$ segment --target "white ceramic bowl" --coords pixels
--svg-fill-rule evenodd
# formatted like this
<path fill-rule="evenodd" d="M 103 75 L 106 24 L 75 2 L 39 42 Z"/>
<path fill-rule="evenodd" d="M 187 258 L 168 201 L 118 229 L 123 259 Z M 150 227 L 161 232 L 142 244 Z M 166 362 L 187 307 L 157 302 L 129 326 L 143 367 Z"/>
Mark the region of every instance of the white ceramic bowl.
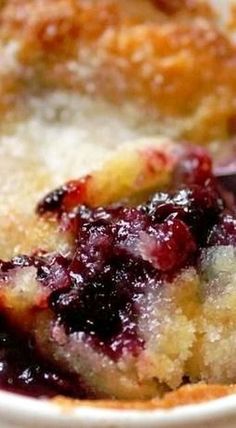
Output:
<path fill-rule="evenodd" d="M 7 428 L 88 428 L 174 428 L 179 427 L 184 428 L 208 428 L 212 427 L 217 428 L 236 428 L 236 395 L 232 395 L 228 397 L 197 405 L 182 406 L 169 410 L 145 410 L 141 411 L 135 410 L 121 410 L 101 409 L 90 407 L 67 407 L 45 400 L 40 400 L 28 398 L 10 393 L 0 392 L 0 428 Z"/>
<path fill-rule="evenodd" d="M 43 400 L 28 398 L 15 394 L 0 391 L 0 428 L 91 428 L 181 428 L 236 428 L 236 395 L 232 395 L 221 399 L 215 400 L 201 404 L 182 406 L 169 410 L 116 410 L 82 406 L 72 406 L 67 408 L 48 400 Z M 223 19 L 227 18 L 227 12 L 229 3 L 236 3 L 236 0 L 210 0 L 221 13 Z"/>

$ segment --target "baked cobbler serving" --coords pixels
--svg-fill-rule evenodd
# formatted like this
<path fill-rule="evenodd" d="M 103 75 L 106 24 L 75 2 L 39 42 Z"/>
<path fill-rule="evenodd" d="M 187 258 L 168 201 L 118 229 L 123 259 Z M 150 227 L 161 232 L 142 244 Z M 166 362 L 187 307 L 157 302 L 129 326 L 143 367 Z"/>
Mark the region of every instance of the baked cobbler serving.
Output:
<path fill-rule="evenodd" d="M 212 165 L 234 163 L 236 124 L 236 54 L 233 16 L 229 10 L 222 14 L 209 2 L 200 1 L 104 0 L 7 0 L 0 3 L 0 115 L 0 174 L 1 180 L 0 239 L 0 388 L 37 397 L 54 397 L 59 395 L 86 400 L 98 399 L 147 402 L 149 406 L 165 406 L 228 394 L 235 391 L 236 365 L 232 356 L 236 347 L 235 286 L 236 204 L 234 196 L 219 183 Z"/>
<path fill-rule="evenodd" d="M 9 261 L 2 261 L 0 271 L 0 304 L 3 323 L 4 364 L 1 378 L 4 388 L 34 392 L 41 391 L 44 383 L 58 391 L 98 398 L 143 399 L 156 397 L 187 382 L 231 383 L 235 381 L 236 369 L 232 356 L 235 343 L 235 318 L 234 313 L 235 295 L 235 253 L 236 231 L 235 204 L 219 185 L 212 172 L 211 160 L 202 148 L 176 145 L 167 140 L 159 139 L 137 143 L 119 152 L 97 172 L 67 183 L 47 195 L 37 206 L 37 213 L 50 228 L 55 240 L 55 250 L 49 252 L 42 248 L 27 255 L 18 255 Z M 20 366 L 11 365 L 15 345 L 7 337 L 17 331 L 26 348 L 19 360 Z M 73 376 L 72 388 L 66 376 Z M 56 372 L 51 374 L 52 366 Z"/>

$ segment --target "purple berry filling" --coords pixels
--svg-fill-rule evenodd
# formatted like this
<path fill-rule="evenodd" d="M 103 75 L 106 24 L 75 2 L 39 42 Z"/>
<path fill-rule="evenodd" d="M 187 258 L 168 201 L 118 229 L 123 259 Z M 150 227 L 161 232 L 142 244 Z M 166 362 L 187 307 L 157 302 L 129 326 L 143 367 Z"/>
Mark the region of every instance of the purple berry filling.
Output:
<path fill-rule="evenodd" d="M 155 194 L 146 202 L 136 207 L 121 205 L 106 207 L 92 208 L 81 204 L 81 195 L 86 193 L 86 181 L 72 182 L 47 196 L 38 207 L 38 212 L 42 214 L 53 213 L 61 221 L 66 222 L 74 238 L 73 254 L 69 257 L 48 254 L 18 257 L 9 262 L 1 262 L 1 279 L 6 281 L 11 270 L 34 265 L 37 270 L 37 280 L 48 292 L 48 304 L 58 322 L 64 327 L 67 334 L 81 332 L 92 347 L 103 352 L 115 361 L 119 359 L 125 350 L 136 357 L 144 345 L 144 339 L 138 331 L 139 307 L 140 299 L 150 287 L 163 287 L 166 279 L 171 280 L 182 269 L 190 265 L 197 265 L 202 248 L 214 245 L 236 245 L 236 221 L 225 200 L 224 195 L 212 173 L 211 161 L 206 153 L 201 149 L 193 149 L 184 155 L 177 167 L 174 176 L 175 186 L 168 192 L 160 192 Z M 40 374 L 47 373 L 42 366 L 37 366 Z M 4 385 L 0 374 L 0 384 Z"/>

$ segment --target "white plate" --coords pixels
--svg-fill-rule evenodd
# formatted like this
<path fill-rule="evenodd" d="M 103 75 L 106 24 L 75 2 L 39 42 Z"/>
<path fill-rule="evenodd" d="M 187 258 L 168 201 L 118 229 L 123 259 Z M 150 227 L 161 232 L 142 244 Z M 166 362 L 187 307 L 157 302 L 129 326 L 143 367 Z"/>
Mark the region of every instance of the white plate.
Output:
<path fill-rule="evenodd" d="M 217 428 L 236 428 L 236 395 L 229 396 L 221 399 L 201 404 L 177 407 L 170 410 L 150 410 L 146 411 L 128 410 L 119 410 L 101 409 L 90 407 L 69 407 L 61 406 L 46 400 L 42 400 L 27 398 L 14 394 L 4 392 L 0 392 L 0 428 L 7 428 L 88 428 L 176 428 L 208 428 L 212 427 Z"/>
<path fill-rule="evenodd" d="M 228 396 L 224 398 L 197 405 L 180 406 L 170 410 L 149 410 L 145 411 L 131 410 L 121 410 L 101 409 L 90 407 L 82 407 L 82 406 L 67 408 L 54 403 L 49 400 L 43 400 L 28 398 L 15 394 L 0 391 L 0 428 L 91 428 L 196 428 L 236 428 L 236 395 Z M 211 0 L 214 5 L 221 13 L 222 18 L 226 20 L 228 7 L 229 3 L 236 3 L 236 0 Z"/>

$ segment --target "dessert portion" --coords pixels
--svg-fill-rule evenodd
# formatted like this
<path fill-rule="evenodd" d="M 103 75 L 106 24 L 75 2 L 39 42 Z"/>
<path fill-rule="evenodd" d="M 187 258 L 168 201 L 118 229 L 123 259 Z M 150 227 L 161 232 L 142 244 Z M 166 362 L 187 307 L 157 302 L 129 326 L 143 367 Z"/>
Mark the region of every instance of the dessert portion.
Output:
<path fill-rule="evenodd" d="M 48 252 L 41 248 L 29 255 L 20 255 L 9 261 L 2 261 L 0 272 L 0 303 L 3 320 L 11 331 L 16 331 L 24 344 L 29 340 L 41 374 L 46 366 L 48 371 L 54 369 L 54 379 L 59 377 L 63 393 L 70 395 L 70 376 L 74 377 L 72 395 L 100 398 L 145 399 L 161 396 L 169 390 L 174 390 L 186 382 L 233 383 L 236 378 L 236 367 L 232 358 L 235 334 L 235 253 L 236 231 L 235 204 L 220 186 L 212 171 L 211 159 L 203 149 L 176 145 L 167 140 L 158 140 L 129 148 L 119 152 L 98 171 L 80 179 L 71 181 L 46 195 L 37 205 L 37 214 L 45 224 L 50 224 L 58 240 L 53 251 Z M 60 247 L 61 235 L 67 243 L 67 247 Z"/>
<path fill-rule="evenodd" d="M 0 258 L 8 259 L 20 253 L 29 253 L 40 247 L 49 251 L 53 250 L 57 237 L 53 236 L 52 229 L 34 215 L 35 204 L 48 191 L 66 181 L 88 173 L 101 165 L 114 149 L 126 142 L 159 135 L 169 135 L 177 141 L 179 137 L 209 145 L 212 155 L 231 159 L 234 150 L 235 120 L 235 48 L 233 26 L 228 27 L 227 6 L 229 1 L 212 3 L 202 0 L 181 1 L 121 0 L 24 0 L 0 1 L 0 178 L 0 196 L 4 203 L 0 205 L 1 238 L 0 243 Z M 219 4 L 223 4 L 225 13 L 221 15 Z"/>
<path fill-rule="evenodd" d="M 232 158 L 236 131 L 235 72 L 236 52 L 232 17 L 219 13 L 219 2 L 199 0 L 48 0 L 44 3 L 40 0 L 0 0 L 0 168 L 1 194 L 0 287 L 0 388 L 30 395 L 51 397 L 60 394 L 80 398 L 146 399 L 160 397 L 182 385 L 201 381 L 212 384 L 207 390 L 212 392 L 213 383 L 228 384 L 236 382 L 236 366 L 232 357 L 235 346 L 235 258 L 236 226 L 234 197 L 225 192 L 214 177 L 210 157 L 203 150 L 182 146 L 183 139 L 207 145 L 214 158 Z M 95 173 L 90 172 L 126 141 L 134 141 L 133 147 L 123 147 Z M 177 145 L 164 138 L 147 138 L 162 134 L 182 143 Z M 226 391 L 227 386 L 218 386 L 215 391 Z M 73 178 L 88 174 L 78 180 Z"/>

